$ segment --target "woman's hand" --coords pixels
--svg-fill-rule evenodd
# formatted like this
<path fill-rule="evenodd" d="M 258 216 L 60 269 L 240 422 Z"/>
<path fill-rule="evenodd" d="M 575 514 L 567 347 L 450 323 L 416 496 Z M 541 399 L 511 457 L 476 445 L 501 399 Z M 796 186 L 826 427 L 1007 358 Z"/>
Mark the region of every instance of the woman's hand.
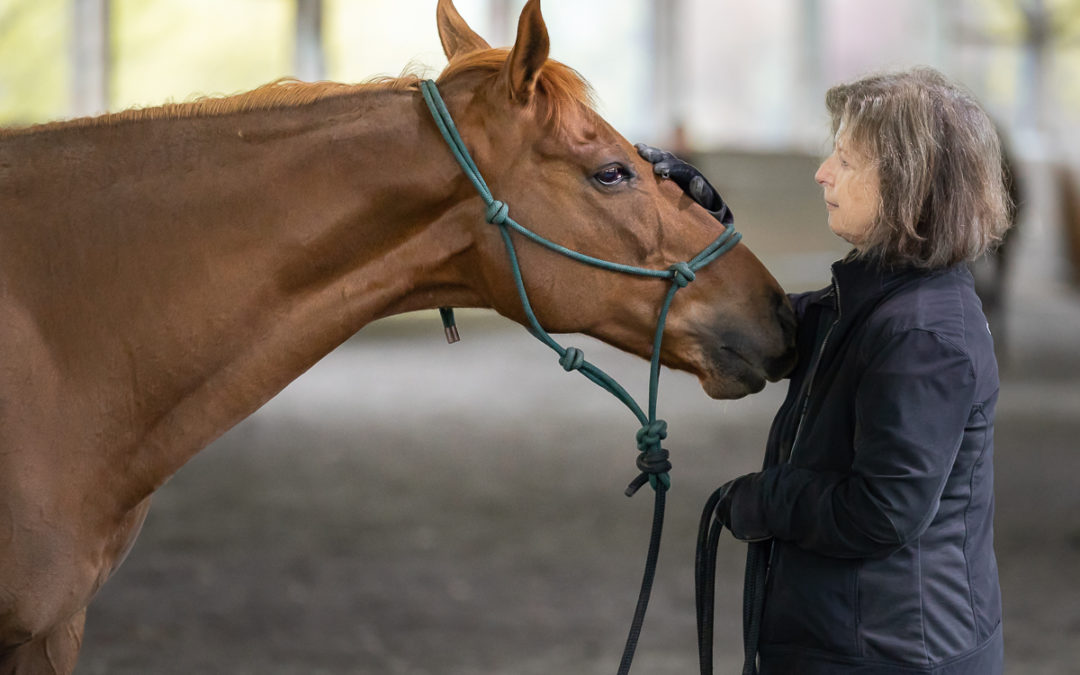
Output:
<path fill-rule="evenodd" d="M 693 200 L 711 213 L 717 220 L 726 225 L 733 225 L 733 214 L 714 187 L 709 183 L 698 169 L 667 151 L 640 143 L 635 145 L 639 155 L 651 163 L 655 174 L 673 181 Z"/>
<path fill-rule="evenodd" d="M 766 525 L 764 512 L 760 504 L 764 474 L 759 472 L 745 475 L 728 482 L 720 488 L 723 492 L 715 508 L 714 514 L 717 521 L 729 530 L 739 540 L 750 542 L 766 540 L 772 536 Z"/>

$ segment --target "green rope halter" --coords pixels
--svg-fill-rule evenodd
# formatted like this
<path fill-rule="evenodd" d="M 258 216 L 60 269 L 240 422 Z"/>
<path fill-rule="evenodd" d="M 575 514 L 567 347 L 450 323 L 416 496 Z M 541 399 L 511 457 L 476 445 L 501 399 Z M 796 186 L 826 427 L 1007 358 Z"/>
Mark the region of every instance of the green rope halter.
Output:
<path fill-rule="evenodd" d="M 486 205 L 485 220 L 499 229 L 509 257 L 514 280 L 531 333 L 558 354 L 560 365 L 569 372 L 575 370 L 616 397 L 631 411 L 642 425 L 636 436 L 638 451 L 637 466 L 641 473 L 625 490 L 630 497 L 647 481 L 652 485 L 656 496 L 652 534 L 641 590 L 619 673 L 628 673 L 647 605 L 658 554 L 664 507 L 664 494 L 670 487 L 668 451 L 660 446 L 667 435 L 667 422 L 656 417 L 661 343 L 669 309 L 676 292 L 695 280 L 695 272 L 733 248 L 742 236 L 728 225 L 720 236 L 689 261 L 676 263 L 663 271 L 607 261 L 574 251 L 540 236 L 510 218 L 507 204 L 494 198 L 468 151 L 433 80 L 424 80 L 420 84 L 422 94 L 442 135 L 456 159 Z M 544 330 L 534 313 L 525 288 L 511 230 L 540 245 L 579 262 L 610 271 L 671 280 L 671 285 L 661 307 L 654 337 L 650 368 L 648 414 L 644 412 L 630 394 L 609 375 L 585 359 L 582 351 L 574 347 L 563 347 Z M 441 312 L 448 339 L 455 342 L 457 335 L 451 308 L 441 308 Z"/>
<path fill-rule="evenodd" d="M 660 482 L 666 490 L 671 486 L 667 470 L 656 472 L 650 471 L 667 462 L 660 444 L 666 436 L 666 423 L 656 418 L 661 342 L 668 312 L 676 292 L 694 280 L 695 272 L 727 252 L 739 242 L 741 235 L 730 226 L 712 243 L 689 261 L 676 263 L 663 271 L 616 263 L 589 256 L 557 244 L 522 226 L 510 217 L 507 204 L 494 198 L 469 153 L 433 81 L 425 80 L 420 83 L 422 94 L 442 135 L 461 167 L 480 195 L 486 206 L 485 221 L 498 227 L 510 259 L 512 273 L 531 333 L 558 354 L 560 365 L 568 371 L 575 370 L 616 397 L 635 415 L 642 426 L 637 435 L 637 445 L 643 456 L 639 458 L 639 469 L 642 464 L 650 467 L 627 488 L 627 494 L 632 495 L 647 479 L 655 490 Z M 606 373 L 585 359 L 581 350 L 573 347 L 564 348 L 547 333 L 536 318 L 526 291 L 515 247 L 510 234 L 511 230 L 547 248 L 579 262 L 610 271 L 671 280 L 672 284 L 661 307 L 656 329 L 650 367 L 648 412 L 647 415 L 629 393 Z M 443 308 L 442 315 L 448 330 L 454 326 L 451 309 Z"/>

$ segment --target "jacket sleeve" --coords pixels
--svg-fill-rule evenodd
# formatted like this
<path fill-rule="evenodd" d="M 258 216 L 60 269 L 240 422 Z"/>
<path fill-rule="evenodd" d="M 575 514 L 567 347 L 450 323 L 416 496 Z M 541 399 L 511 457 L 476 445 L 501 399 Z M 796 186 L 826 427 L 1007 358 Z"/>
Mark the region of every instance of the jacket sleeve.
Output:
<path fill-rule="evenodd" d="M 822 472 L 787 464 L 765 470 L 751 489 L 733 499 L 744 502 L 733 510 L 760 518 L 774 537 L 827 556 L 848 558 L 884 556 L 919 537 L 935 516 L 941 495 L 960 446 L 975 395 L 975 376 L 966 352 L 944 338 L 923 330 L 911 330 L 892 337 L 870 358 L 857 390 L 855 403 L 854 458 L 849 471 Z"/>
<path fill-rule="evenodd" d="M 792 306 L 797 321 L 801 322 L 806 312 L 807 307 L 812 299 L 816 295 L 820 295 L 820 291 L 812 291 L 808 292 L 797 293 L 793 294 L 789 293 L 788 298 Z"/>

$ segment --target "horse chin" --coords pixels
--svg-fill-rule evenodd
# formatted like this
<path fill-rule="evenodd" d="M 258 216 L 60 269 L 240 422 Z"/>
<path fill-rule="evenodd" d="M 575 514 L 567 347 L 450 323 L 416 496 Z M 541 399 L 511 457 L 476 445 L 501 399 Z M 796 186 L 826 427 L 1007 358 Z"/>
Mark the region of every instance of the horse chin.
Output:
<path fill-rule="evenodd" d="M 725 376 L 719 377 L 715 376 L 699 377 L 702 388 L 709 397 L 715 399 L 738 399 L 761 391 L 766 386 L 766 378 L 748 373 L 737 377 Z"/>
<path fill-rule="evenodd" d="M 712 361 L 706 373 L 698 378 L 705 393 L 713 399 L 736 399 L 762 391 L 769 380 L 761 368 L 756 367 L 735 351 L 722 348 Z"/>

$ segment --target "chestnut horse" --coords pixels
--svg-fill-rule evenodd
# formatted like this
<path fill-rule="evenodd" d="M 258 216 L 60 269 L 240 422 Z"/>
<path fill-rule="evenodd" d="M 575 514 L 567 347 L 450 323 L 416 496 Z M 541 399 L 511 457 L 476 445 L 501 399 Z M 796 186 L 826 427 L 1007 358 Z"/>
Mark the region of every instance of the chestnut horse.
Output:
<path fill-rule="evenodd" d="M 523 317 L 499 232 L 483 220 L 484 206 L 440 137 L 412 76 L 352 86 L 281 81 L 241 95 L 0 132 L 0 563 L 0 673 L 70 673 L 76 662 L 87 604 L 129 551 L 155 491 L 184 463 L 370 321 L 403 312 L 443 306 L 488 307 L 521 322 Z M 447 0 L 438 1 L 439 35 L 449 62 L 437 81 L 478 166 L 520 220 L 552 240 L 597 257 L 660 269 L 697 253 L 723 230 L 670 181 L 659 181 L 633 148 L 590 108 L 587 86 L 574 71 L 548 58 L 548 38 L 537 0 L 525 5 L 513 49 L 496 51 L 470 29 Z M 695 373 L 712 397 L 739 397 L 783 376 L 791 364 L 791 317 L 782 289 L 749 250 L 740 245 L 700 273 L 672 306 L 662 352 L 663 364 Z M 657 310 L 670 284 L 588 268 L 539 247 L 522 244 L 519 257 L 537 317 L 552 332 L 584 332 L 637 355 L 648 356 Z"/>

